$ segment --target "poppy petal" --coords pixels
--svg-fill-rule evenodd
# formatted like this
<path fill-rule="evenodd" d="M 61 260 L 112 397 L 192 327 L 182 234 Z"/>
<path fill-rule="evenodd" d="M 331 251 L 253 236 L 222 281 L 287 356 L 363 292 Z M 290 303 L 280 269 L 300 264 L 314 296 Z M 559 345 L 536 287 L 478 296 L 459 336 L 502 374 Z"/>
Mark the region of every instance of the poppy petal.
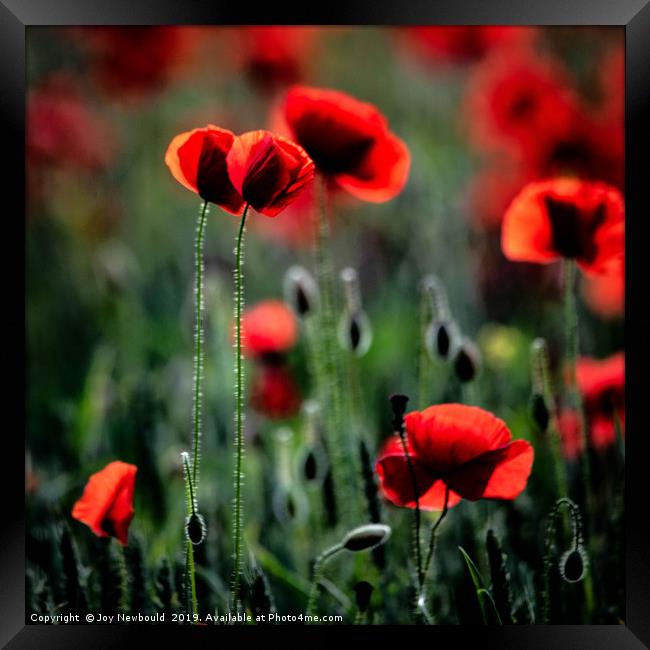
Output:
<path fill-rule="evenodd" d="M 516 440 L 506 446 L 486 453 L 460 467 L 445 478 L 450 487 L 464 498 L 471 500 L 477 500 L 482 498 L 511 500 L 517 497 L 525 488 L 532 468 L 534 453 L 532 446 L 525 440 Z"/>
<path fill-rule="evenodd" d="M 494 415 L 480 408 L 461 404 L 444 404 L 430 407 L 421 412 L 408 413 L 405 417 L 406 429 L 415 454 L 427 467 L 432 473 L 442 476 L 489 451 L 499 448 L 510 442 L 511 436 L 506 424 Z"/>
<path fill-rule="evenodd" d="M 136 466 L 120 461 L 114 461 L 101 470 L 90 477 L 81 498 L 73 505 L 72 517 L 89 526 L 96 535 L 102 537 L 114 534 L 124 546 L 127 542 L 128 527 L 133 517 L 133 497 L 137 470 Z"/>

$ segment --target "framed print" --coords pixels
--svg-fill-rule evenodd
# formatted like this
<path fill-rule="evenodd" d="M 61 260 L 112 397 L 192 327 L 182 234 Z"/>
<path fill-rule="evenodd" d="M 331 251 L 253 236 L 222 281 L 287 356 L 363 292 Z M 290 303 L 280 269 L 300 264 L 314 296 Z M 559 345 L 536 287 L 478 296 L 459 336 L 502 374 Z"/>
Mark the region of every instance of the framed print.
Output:
<path fill-rule="evenodd" d="M 7 358 L 17 395 L 5 402 L 16 421 L 5 432 L 6 515 L 1 547 L 0 640 L 7 648 L 110 647 L 146 642 L 210 643 L 217 635 L 343 633 L 359 640 L 416 627 L 437 642 L 461 639 L 500 647 L 643 648 L 650 645 L 650 602 L 643 413 L 647 360 L 643 215 L 648 213 L 647 181 L 650 9 L 644 0 L 581 3 L 457 2 L 314 7 L 295 15 L 278 6 L 257 13 L 219 3 L 90 3 L 0 1 L 6 192 Z"/>

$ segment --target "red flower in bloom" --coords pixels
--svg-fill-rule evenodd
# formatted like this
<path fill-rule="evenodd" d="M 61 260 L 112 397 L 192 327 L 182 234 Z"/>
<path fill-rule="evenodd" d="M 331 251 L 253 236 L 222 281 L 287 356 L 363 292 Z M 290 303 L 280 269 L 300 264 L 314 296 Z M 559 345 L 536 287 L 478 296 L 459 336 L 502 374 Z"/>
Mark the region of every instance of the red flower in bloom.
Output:
<path fill-rule="evenodd" d="M 250 400 L 253 409 L 271 419 L 282 419 L 290 417 L 296 414 L 301 404 L 301 397 L 300 392 L 289 370 L 283 365 L 277 365 L 265 364 L 256 369 L 252 383 Z"/>
<path fill-rule="evenodd" d="M 205 200 L 216 204 L 234 214 L 239 214 L 245 203 L 249 203 L 256 211 L 271 217 L 275 216 L 300 194 L 313 177 L 314 165 L 302 148 L 294 143 L 265 131 L 255 131 L 236 136 L 231 132 L 213 125 L 209 126 L 180 134 L 171 141 L 165 156 L 165 161 L 174 177 L 183 185 Z"/>
<path fill-rule="evenodd" d="M 593 448 L 602 449 L 612 444 L 615 440 L 615 434 L 614 413 L 619 419 L 623 430 L 625 419 L 625 357 L 622 351 L 604 360 L 599 360 L 588 358 L 579 359 L 577 365 L 577 379 L 579 388 L 583 396 L 585 409 L 590 431 L 590 437 Z"/>
<path fill-rule="evenodd" d="M 461 62 L 470 62 L 483 58 L 486 54 L 494 49 L 510 45 L 517 45 L 530 40 L 535 33 L 535 29 L 530 27 L 494 26 L 426 26 L 406 28 L 406 33 L 423 54 L 431 57 Z"/>
<path fill-rule="evenodd" d="M 244 311 L 242 319 L 242 348 L 245 355 L 252 357 L 261 357 L 282 354 L 295 345 L 298 335 L 298 325 L 293 312 L 285 303 L 279 300 L 266 300 Z"/>
<path fill-rule="evenodd" d="M 624 312 L 625 284 L 624 273 L 624 262 L 606 274 L 585 277 L 582 287 L 583 297 L 590 310 L 603 318 L 610 319 L 622 316 Z"/>
<path fill-rule="evenodd" d="M 314 161 L 318 169 L 341 187 L 356 197 L 371 202 L 384 202 L 396 196 L 406 184 L 410 163 L 410 155 L 405 143 L 390 131 L 386 120 L 376 107 L 338 91 L 302 86 L 294 86 L 288 91 L 284 101 L 283 114 L 292 137 L 304 148 Z"/>
<path fill-rule="evenodd" d="M 259 130 L 246 133 L 236 138 L 227 157 L 228 173 L 233 184 L 246 203 L 250 204 L 255 210 L 270 217 L 274 217 L 295 199 L 312 181 L 314 173 L 314 164 L 302 147 L 289 140 L 266 131 Z"/>
<path fill-rule="evenodd" d="M 115 536 L 123 545 L 127 544 L 129 526 L 134 515 L 133 500 L 137 467 L 121 461 L 110 462 L 104 469 L 90 476 L 81 498 L 75 503 L 72 512 L 74 518 L 89 526 L 98 537 Z"/>
<path fill-rule="evenodd" d="M 236 137 L 232 132 L 213 125 L 179 134 L 171 141 L 165 156 L 165 162 L 176 180 L 205 200 L 218 205 L 232 214 L 240 214 L 245 201 L 234 187 L 228 175 L 226 159 Z"/>
<path fill-rule="evenodd" d="M 558 419 L 558 428 L 561 438 L 563 454 L 568 460 L 575 460 L 582 452 L 584 448 L 580 431 L 580 422 L 578 414 L 573 410 L 564 410 L 560 412 Z"/>
<path fill-rule="evenodd" d="M 189 50 L 197 39 L 193 28 L 163 27 L 129 27 L 92 27 L 74 28 L 69 31 L 90 53 L 96 79 L 105 92 L 120 99 L 127 97 L 131 98 L 162 87 L 185 59 Z"/>
<path fill-rule="evenodd" d="M 114 136 L 107 123 L 92 113 L 82 101 L 76 85 L 72 79 L 58 74 L 49 77 L 40 85 L 30 91 L 27 104 L 27 136 L 26 147 L 30 162 L 92 170 L 104 168 L 112 159 L 114 152 Z"/>
<path fill-rule="evenodd" d="M 501 241 L 504 255 L 510 260 L 543 263 L 550 263 L 562 257 L 576 259 L 579 266 L 586 272 L 605 272 L 620 263 L 624 252 L 624 202 L 618 190 L 603 183 L 582 181 L 569 178 L 558 178 L 527 184 L 511 203 L 504 216 Z"/>
<path fill-rule="evenodd" d="M 455 404 L 430 406 L 422 412 L 410 412 L 404 419 L 412 465 L 416 476 L 420 507 L 425 510 L 439 510 L 443 508 L 445 491 L 449 487 L 449 506 L 454 506 L 462 497 L 473 501 L 483 498 L 513 500 L 525 489 L 531 471 L 534 453 L 530 444 L 523 440 L 512 440 L 510 432 L 504 422 L 490 413 L 477 407 Z M 382 491 L 388 500 L 398 506 L 415 507 L 412 479 L 401 442 L 395 435 L 385 444 L 375 465 Z"/>
<path fill-rule="evenodd" d="M 481 148 L 485 148 L 509 151 L 524 159 L 536 154 L 540 144 L 567 133 L 574 123 L 577 101 L 565 73 L 554 62 L 542 59 L 527 52 L 489 58 L 479 69 L 470 83 L 466 103 L 467 121 L 473 141 Z"/>
<path fill-rule="evenodd" d="M 316 27 L 257 26 L 240 29 L 241 43 L 240 47 L 244 68 L 254 83 L 266 90 L 272 90 L 278 86 L 294 83 L 302 77 L 305 66 L 311 59 L 312 47 L 319 31 Z"/>

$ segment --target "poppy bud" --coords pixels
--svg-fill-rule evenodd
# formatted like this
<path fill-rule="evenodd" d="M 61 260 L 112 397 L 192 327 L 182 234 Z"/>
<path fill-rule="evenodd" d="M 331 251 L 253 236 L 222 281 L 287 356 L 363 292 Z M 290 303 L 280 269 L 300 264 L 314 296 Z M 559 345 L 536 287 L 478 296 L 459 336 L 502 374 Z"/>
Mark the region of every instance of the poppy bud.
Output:
<path fill-rule="evenodd" d="M 389 537 L 391 533 L 391 527 L 381 524 L 368 524 L 354 529 L 348 532 L 344 538 L 341 545 L 345 549 L 352 552 L 358 552 L 372 549 L 384 543 Z"/>
<path fill-rule="evenodd" d="M 569 583 L 573 583 L 581 581 L 584 577 L 586 573 L 587 563 L 587 556 L 582 546 L 580 545 L 568 551 L 560 558 L 559 565 L 560 574 L 565 581 Z"/>
<path fill-rule="evenodd" d="M 318 303 L 318 289 L 313 277 L 304 267 L 295 265 L 289 268 L 286 272 L 283 285 L 284 289 L 285 300 L 299 317 L 305 317 L 314 311 Z"/>
<path fill-rule="evenodd" d="M 540 433 L 545 433 L 548 427 L 550 419 L 550 415 L 543 394 L 539 393 L 534 393 L 531 398 L 530 409 L 530 413 L 533 421 Z"/>
<path fill-rule="evenodd" d="M 456 352 L 454 359 L 454 370 L 457 377 L 463 384 L 474 380 L 478 372 L 480 363 L 480 355 L 475 345 L 468 340 L 466 338 Z"/>
<path fill-rule="evenodd" d="M 362 308 L 357 273 L 355 269 L 348 267 L 341 272 L 341 278 L 344 284 L 346 303 L 346 309 L 339 326 L 339 337 L 342 347 L 352 352 L 357 356 L 363 356 L 367 351 L 372 341 L 372 332 L 369 320 Z"/>
<path fill-rule="evenodd" d="M 192 513 L 186 520 L 186 524 L 185 529 L 188 540 L 194 545 L 198 545 L 202 543 L 206 534 L 206 525 L 202 516 L 197 513 Z"/>
<path fill-rule="evenodd" d="M 293 486 L 281 486 L 276 489 L 273 498 L 273 510 L 277 520 L 281 525 L 286 526 L 295 523 L 302 523 L 305 519 L 308 508 L 303 493 Z"/>
<path fill-rule="evenodd" d="M 368 581 L 359 581 L 354 587 L 356 603 L 358 609 L 361 613 L 365 613 L 369 607 L 371 598 L 374 588 Z"/>
<path fill-rule="evenodd" d="M 445 361 L 452 357 L 458 342 L 459 334 L 458 327 L 454 321 L 444 321 L 438 320 L 431 323 L 427 329 L 425 336 L 425 346 L 430 356 Z"/>

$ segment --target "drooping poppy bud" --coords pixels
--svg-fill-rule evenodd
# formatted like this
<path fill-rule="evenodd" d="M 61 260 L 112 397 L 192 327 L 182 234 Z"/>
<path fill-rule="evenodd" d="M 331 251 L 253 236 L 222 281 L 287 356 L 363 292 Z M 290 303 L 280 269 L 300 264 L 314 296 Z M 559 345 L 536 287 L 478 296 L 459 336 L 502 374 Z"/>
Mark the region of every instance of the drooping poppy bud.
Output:
<path fill-rule="evenodd" d="M 584 577 L 586 573 L 588 561 L 587 556 L 582 546 L 578 546 L 564 553 L 559 562 L 559 568 L 560 574 L 565 581 L 569 583 L 573 583 L 581 581 Z"/>
<path fill-rule="evenodd" d="M 453 357 L 460 338 L 460 332 L 458 326 L 451 316 L 447 295 L 443 283 L 436 275 L 426 275 L 421 283 L 423 317 L 425 322 L 429 322 L 424 335 L 425 348 L 432 358 L 446 361 Z"/>
<path fill-rule="evenodd" d="M 383 524 L 369 524 L 355 528 L 347 533 L 342 542 L 342 547 L 347 550 L 353 552 L 359 552 L 372 549 L 386 542 L 391 533 L 391 528 Z"/>
<path fill-rule="evenodd" d="M 480 353 L 474 344 L 467 339 L 464 339 L 457 351 L 454 357 L 453 365 L 456 376 L 462 383 L 468 383 L 475 379 L 480 367 Z"/>
<path fill-rule="evenodd" d="M 295 265 L 288 269 L 284 279 L 284 290 L 285 300 L 300 318 L 306 317 L 312 313 L 317 306 L 318 302 L 318 289 L 313 277 L 304 267 Z"/>
<path fill-rule="evenodd" d="M 427 329 L 425 337 L 425 345 L 427 350 L 432 357 L 445 361 L 452 357 L 456 347 L 460 334 L 459 329 L 455 321 L 444 321 L 438 320 L 431 323 Z"/>
<path fill-rule="evenodd" d="M 344 285 L 346 305 L 345 311 L 339 325 L 339 339 L 343 348 L 361 358 L 368 350 L 372 340 L 372 331 L 370 323 L 362 307 L 357 273 L 355 269 L 348 267 L 341 272 L 341 278 Z"/>
<path fill-rule="evenodd" d="M 185 530 L 187 539 L 194 545 L 198 545 L 202 543 L 205 538 L 207 528 L 203 516 L 198 513 L 192 513 L 186 520 Z"/>
<path fill-rule="evenodd" d="M 530 412 L 532 420 L 540 433 L 544 433 L 547 431 L 550 420 L 550 416 L 543 393 L 534 393 L 531 398 L 530 407 Z"/>

